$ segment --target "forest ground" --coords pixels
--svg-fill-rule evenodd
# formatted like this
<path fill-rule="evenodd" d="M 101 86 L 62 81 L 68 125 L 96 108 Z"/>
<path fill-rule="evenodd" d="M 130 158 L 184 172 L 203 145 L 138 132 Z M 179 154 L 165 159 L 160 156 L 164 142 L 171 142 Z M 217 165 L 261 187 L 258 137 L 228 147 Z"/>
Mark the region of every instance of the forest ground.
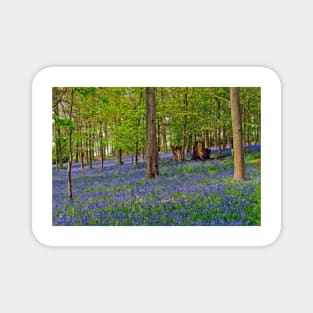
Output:
<path fill-rule="evenodd" d="M 174 162 L 171 153 L 161 153 L 159 163 L 160 176 L 154 179 L 145 179 L 145 161 L 141 162 L 136 166 L 131 164 L 131 156 L 123 157 L 124 165 L 115 165 L 115 160 L 111 159 L 104 160 L 104 171 L 101 170 L 101 161 L 94 162 L 92 170 L 86 165 L 83 170 L 79 168 L 80 164 L 73 164 L 72 174 L 73 192 L 73 202 L 69 201 L 67 195 L 67 170 L 56 171 L 53 165 L 53 225 L 82 225 L 99 226 L 103 225 L 118 226 L 126 225 L 149 226 L 185 226 L 189 225 L 206 226 L 235 226 L 239 225 L 258 226 L 261 222 L 261 192 L 260 145 L 255 145 L 245 157 L 246 176 L 244 182 L 233 182 L 233 160 L 231 155 L 226 151 L 222 160 L 212 159 L 204 162 L 188 160 L 184 162 Z"/>

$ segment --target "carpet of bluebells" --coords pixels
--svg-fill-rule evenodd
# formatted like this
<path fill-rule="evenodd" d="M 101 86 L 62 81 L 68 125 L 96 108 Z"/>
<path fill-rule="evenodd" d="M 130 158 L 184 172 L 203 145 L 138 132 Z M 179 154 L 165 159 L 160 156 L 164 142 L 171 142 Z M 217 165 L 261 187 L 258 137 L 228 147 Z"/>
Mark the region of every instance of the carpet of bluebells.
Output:
<path fill-rule="evenodd" d="M 157 225 L 164 226 L 183 226 L 187 225 L 206 226 L 229 226 L 260 225 L 261 221 L 260 216 L 260 167 L 249 160 L 250 155 L 246 155 L 246 177 L 244 182 L 233 182 L 233 161 L 229 151 L 224 151 L 225 158 L 221 160 L 209 160 L 205 162 L 188 160 L 184 163 L 172 161 L 172 153 L 161 153 L 159 164 L 160 176 L 155 179 L 145 179 L 145 162 L 140 163 L 136 166 L 131 164 L 131 157 L 124 157 L 124 165 L 115 165 L 113 160 L 106 160 L 102 172 L 101 167 L 101 162 L 94 162 L 92 170 L 86 167 L 82 171 L 79 164 L 74 164 L 72 171 L 73 195 L 73 202 L 69 201 L 67 195 L 67 170 L 61 170 L 56 172 L 53 166 L 53 225 L 111 225 L 119 226 L 126 225 L 151 226 Z M 260 146 L 253 146 L 252 154 L 260 152 Z"/>

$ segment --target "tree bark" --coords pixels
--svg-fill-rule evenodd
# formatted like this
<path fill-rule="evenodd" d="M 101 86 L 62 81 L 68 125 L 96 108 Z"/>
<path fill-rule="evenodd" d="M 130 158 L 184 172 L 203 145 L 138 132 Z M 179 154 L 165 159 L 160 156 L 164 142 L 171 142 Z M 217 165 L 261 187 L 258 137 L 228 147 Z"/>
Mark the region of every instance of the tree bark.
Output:
<path fill-rule="evenodd" d="M 209 131 L 207 130 L 205 130 L 205 137 L 204 135 L 205 139 L 205 148 L 209 148 Z"/>
<path fill-rule="evenodd" d="M 234 181 L 241 181 L 244 179 L 245 175 L 244 158 L 243 139 L 241 119 L 240 104 L 240 100 L 239 87 L 231 87 L 231 109 L 232 123 L 233 135 L 234 157 Z"/>
<path fill-rule="evenodd" d="M 183 145 L 182 147 L 183 157 L 182 161 L 186 160 L 185 159 L 185 153 L 187 142 L 187 119 L 188 101 L 188 88 L 187 86 L 184 90 L 184 114 L 183 131 Z"/>
<path fill-rule="evenodd" d="M 121 165 L 123 164 L 122 157 L 122 150 L 123 149 L 120 148 L 116 149 L 116 165 Z"/>
<path fill-rule="evenodd" d="M 71 171 L 72 167 L 72 128 L 70 124 L 69 129 L 69 155 L 67 176 L 68 178 L 68 196 L 70 201 L 72 201 L 73 200 L 72 183 Z M 72 88 L 71 100 L 69 116 L 69 119 L 71 122 L 72 118 L 72 111 L 74 99 L 74 88 Z"/>
<path fill-rule="evenodd" d="M 63 160 L 62 151 L 61 132 L 60 127 L 55 122 L 55 138 L 56 158 L 56 171 L 63 168 Z M 52 92 L 52 97 L 54 113 L 58 116 L 59 116 L 59 101 L 57 95 L 57 87 L 53 87 Z"/>
<path fill-rule="evenodd" d="M 84 169 L 84 156 L 83 145 L 83 141 L 81 138 L 80 145 L 80 158 L 81 164 L 80 168 L 83 169 Z"/>
<path fill-rule="evenodd" d="M 146 175 L 145 173 L 146 178 L 154 178 L 159 175 L 158 166 L 158 154 L 156 130 L 156 106 L 155 87 L 147 87 L 146 90 Z"/>
<path fill-rule="evenodd" d="M 103 172 L 104 166 L 104 150 L 103 135 L 103 131 L 102 124 L 100 121 L 100 135 L 99 133 L 100 141 L 100 147 L 101 163 L 101 168 Z"/>
<path fill-rule="evenodd" d="M 217 145 L 217 157 L 220 157 L 221 155 L 221 130 L 220 126 L 221 120 L 221 105 L 219 99 L 217 101 L 217 133 L 216 137 Z"/>
<path fill-rule="evenodd" d="M 224 152 L 227 146 L 227 132 L 226 127 L 224 127 L 223 132 L 223 150 Z"/>

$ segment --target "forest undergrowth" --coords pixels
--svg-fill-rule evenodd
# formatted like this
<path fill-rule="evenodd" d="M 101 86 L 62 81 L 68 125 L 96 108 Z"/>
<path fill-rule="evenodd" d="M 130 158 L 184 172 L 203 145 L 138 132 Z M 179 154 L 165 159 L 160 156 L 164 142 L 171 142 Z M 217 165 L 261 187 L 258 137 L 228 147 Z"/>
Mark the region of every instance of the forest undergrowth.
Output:
<path fill-rule="evenodd" d="M 160 176 L 154 179 L 145 179 L 145 161 L 133 166 L 130 157 L 124 157 L 124 165 L 115 165 L 113 159 L 105 161 L 104 171 L 101 170 L 101 162 L 93 162 L 93 168 L 80 169 L 78 164 L 74 164 L 72 171 L 73 195 L 73 201 L 69 201 L 67 195 L 67 174 L 66 170 L 53 171 L 53 225 L 126 226 L 222 226 L 259 226 L 261 222 L 261 184 L 260 153 L 258 146 L 252 152 L 246 155 L 245 160 L 246 175 L 243 182 L 233 182 L 233 160 L 230 154 L 222 159 L 214 159 L 203 162 L 188 160 L 184 162 L 173 162 L 171 153 L 164 153 L 160 154 L 159 166 Z"/>

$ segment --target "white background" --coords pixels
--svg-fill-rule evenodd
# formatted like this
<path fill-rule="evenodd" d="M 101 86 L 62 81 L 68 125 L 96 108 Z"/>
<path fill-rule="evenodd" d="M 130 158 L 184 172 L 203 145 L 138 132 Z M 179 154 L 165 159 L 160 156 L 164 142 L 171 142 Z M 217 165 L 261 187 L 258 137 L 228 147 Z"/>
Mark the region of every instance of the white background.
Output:
<path fill-rule="evenodd" d="M 3 1 L 0 6 L 1 57 L 0 62 L 1 98 L 1 211 L 0 241 L 1 249 L 0 285 L 1 289 L 1 312 L 209 312 L 312 312 L 312 240 L 313 236 L 312 173 L 311 158 L 312 106 L 311 93 L 313 62 L 312 27 L 312 9 L 309 1 L 213 1 L 112 1 Z M 47 248 L 37 242 L 31 234 L 31 81 L 37 70 L 50 65 L 261 65 L 275 69 L 283 80 L 283 228 L 280 238 L 271 246 L 259 248 Z"/>
<path fill-rule="evenodd" d="M 281 82 L 276 73 L 264 67 L 49 67 L 40 71 L 33 80 L 32 97 L 32 224 L 33 232 L 37 240 L 46 245 L 59 246 L 232 246 L 262 246 L 272 244 L 279 235 L 281 228 L 281 167 L 276 165 L 281 163 Z M 51 119 L 51 91 L 54 86 L 108 86 L 206 86 L 257 86 L 261 88 L 262 140 L 262 158 L 261 181 L 262 186 L 261 205 L 261 227 L 185 227 L 108 227 L 54 227 L 51 222 L 52 195 L 51 148 L 51 141 L 46 138 L 52 138 Z"/>

